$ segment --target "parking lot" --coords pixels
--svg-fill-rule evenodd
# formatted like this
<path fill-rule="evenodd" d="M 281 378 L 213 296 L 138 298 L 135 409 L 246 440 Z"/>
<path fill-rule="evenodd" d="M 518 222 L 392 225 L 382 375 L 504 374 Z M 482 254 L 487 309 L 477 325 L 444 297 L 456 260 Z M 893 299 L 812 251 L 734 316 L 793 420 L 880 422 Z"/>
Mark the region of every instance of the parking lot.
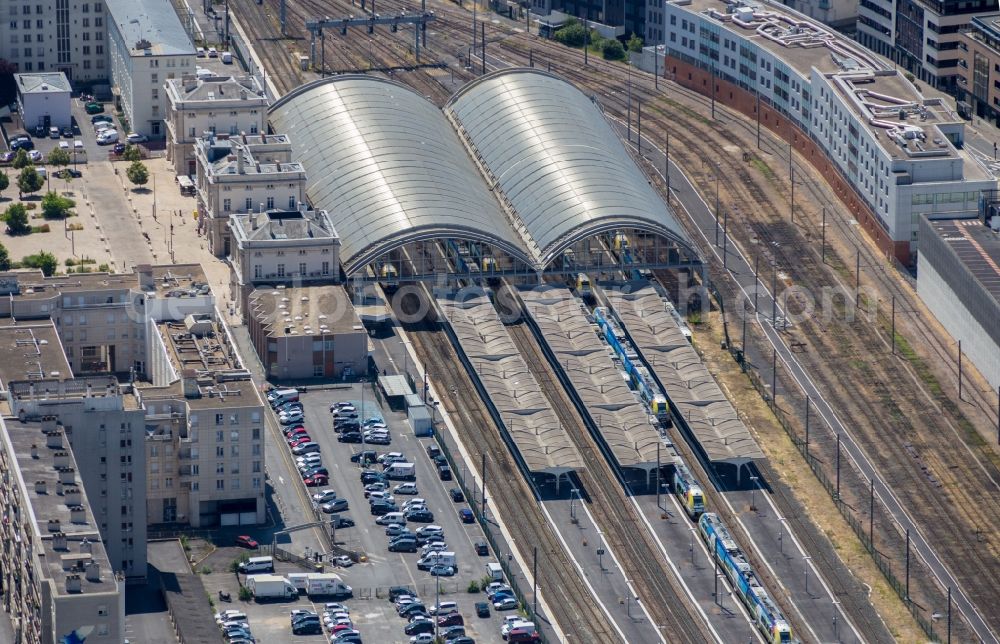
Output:
<path fill-rule="evenodd" d="M 484 538 L 478 525 L 461 523 L 457 512 L 468 504 L 453 502 L 448 490 L 457 485 L 454 481 L 441 481 L 426 449 L 433 438 L 415 438 L 403 414 L 382 409 L 367 388 L 363 408 L 360 386 L 308 391 L 299 397 L 304 406 L 304 425 L 311 438 L 321 446 L 322 464 L 330 472 L 329 484 L 308 490 L 310 495 L 322 489 L 332 489 L 349 503 L 349 510 L 332 515 L 352 518 L 356 526 L 336 530 L 337 545 L 364 554 L 367 560 L 342 569 L 325 560 L 326 572 L 336 572 L 353 588 L 354 598 L 346 601 L 353 623 L 366 642 L 410 642 L 403 630 L 408 620 L 398 616 L 387 596 L 391 586 L 407 586 L 415 590 L 426 607 L 435 603 L 436 582 L 440 581 L 440 601 L 456 601 L 465 622 L 466 634 L 478 643 L 501 642 L 500 627 L 504 614 L 491 610 L 489 619 L 475 616 L 474 603 L 487 600 L 483 592 L 467 593 L 470 581 L 481 583 L 486 575 L 486 562 L 495 561 L 495 555 L 477 556 L 473 544 Z M 350 462 L 351 455 L 366 449 L 380 453 L 401 452 L 415 465 L 417 491 L 434 515 L 433 525 L 442 526 L 448 550 L 455 553 L 457 573 L 453 576 L 438 578 L 416 568 L 420 553 L 388 553 L 385 528 L 375 523 L 377 517 L 371 515 L 360 479 L 361 465 Z M 232 594 L 233 603 L 216 602 L 216 610 L 235 608 L 246 611 L 257 641 L 289 641 L 291 609 L 312 608 L 322 614 L 323 602 L 312 602 L 302 595 L 298 600 L 262 603 L 237 601 L 240 584 L 235 574 L 228 572 L 230 564 L 242 551 L 230 547 L 217 549 L 204 563 L 214 571 L 202 577 L 210 595 L 216 598 L 219 590 Z M 391 444 L 378 446 L 338 442 L 329 409 L 336 402 L 352 402 L 359 411 L 359 417 L 383 417 L 391 432 Z M 284 575 L 306 569 L 291 563 L 275 562 L 275 574 Z M 294 641 L 311 642 L 329 641 L 326 636 L 296 636 Z M 396 496 L 397 506 L 414 496 Z M 411 531 L 427 524 L 409 524 Z M 299 485 L 299 481 L 287 480 L 285 485 Z M 390 489 L 403 481 L 390 481 Z M 381 470 L 376 464 L 370 469 Z"/>

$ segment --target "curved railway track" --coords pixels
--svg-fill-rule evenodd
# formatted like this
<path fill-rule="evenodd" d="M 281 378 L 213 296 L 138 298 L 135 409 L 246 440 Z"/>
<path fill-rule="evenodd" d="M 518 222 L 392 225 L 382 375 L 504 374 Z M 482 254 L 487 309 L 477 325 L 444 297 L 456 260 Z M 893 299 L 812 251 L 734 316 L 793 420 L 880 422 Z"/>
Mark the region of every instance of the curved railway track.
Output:
<path fill-rule="evenodd" d="M 679 592 L 671 570 L 664 562 L 657 546 L 603 455 L 590 435 L 538 345 L 538 341 L 523 321 L 506 326 L 529 368 L 586 463 L 587 469 L 579 474 L 580 481 L 594 507 L 593 516 L 617 555 L 628 578 L 641 581 L 635 587 L 657 624 L 672 625 L 668 642 L 703 642 L 710 639 L 700 617 L 689 612 L 687 599 Z"/>
<path fill-rule="evenodd" d="M 620 638 L 595 600 L 537 504 L 535 492 L 520 473 L 483 404 L 474 393 L 475 389 L 446 335 L 431 322 L 406 325 L 406 330 L 415 350 L 434 379 L 442 395 L 442 406 L 455 420 L 463 442 L 473 454 L 488 454 L 493 464 L 490 473 L 492 491 L 503 490 L 507 493 L 491 495 L 490 502 L 505 519 L 505 523 L 516 543 L 537 546 L 544 555 L 538 558 L 538 584 L 545 594 L 547 604 L 554 613 L 553 617 L 568 638 L 575 642 L 619 642 Z M 464 395 L 444 395 L 446 392 L 459 392 Z"/>

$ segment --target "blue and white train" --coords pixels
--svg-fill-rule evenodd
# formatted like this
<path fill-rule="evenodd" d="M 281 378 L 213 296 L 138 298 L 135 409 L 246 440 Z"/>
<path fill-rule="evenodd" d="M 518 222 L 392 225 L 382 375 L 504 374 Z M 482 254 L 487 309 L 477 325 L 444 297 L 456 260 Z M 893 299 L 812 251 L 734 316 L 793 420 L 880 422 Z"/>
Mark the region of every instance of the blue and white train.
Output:
<path fill-rule="evenodd" d="M 720 567 L 724 572 L 749 612 L 756 626 L 770 644 L 783 644 L 793 642 L 791 629 L 787 621 L 756 575 L 743 552 L 739 547 L 722 521 L 715 513 L 703 513 L 698 522 L 700 534 Z"/>
<path fill-rule="evenodd" d="M 674 494 L 679 498 L 686 512 L 692 519 L 697 520 L 704 511 L 704 494 L 700 485 L 683 462 L 679 461 L 674 465 Z"/>
<path fill-rule="evenodd" d="M 658 386 L 646 367 L 642 363 L 637 352 L 628 340 L 618 323 L 606 307 L 595 307 L 594 316 L 602 335 L 621 362 L 623 370 L 628 374 L 633 385 L 651 413 L 661 422 L 669 421 L 670 411 L 666 396 Z"/>

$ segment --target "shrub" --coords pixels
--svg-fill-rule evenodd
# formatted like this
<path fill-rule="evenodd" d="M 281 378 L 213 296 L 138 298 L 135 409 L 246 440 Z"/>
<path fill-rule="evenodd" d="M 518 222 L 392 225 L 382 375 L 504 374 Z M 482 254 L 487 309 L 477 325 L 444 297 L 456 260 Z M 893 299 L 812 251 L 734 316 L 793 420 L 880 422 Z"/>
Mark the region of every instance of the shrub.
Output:
<path fill-rule="evenodd" d="M 16 169 L 20 170 L 32 164 L 27 152 L 22 148 L 17 151 L 17 152 L 12 162 L 12 166 Z"/>
<path fill-rule="evenodd" d="M 109 273 L 111 272 L 110 269 L 109 265 L 106 263 L 101 263 L 98 268 L 98 272 L 102 272 Z"/>
<path fill-rule="evenodd" d="M 253 599 L 253 595 L 249 588 L 245 586 L 241 586 L 238 595 L 240 601 L 248 602 Z"/>
<path fill-rule="evenodd" d="M 0 245 L 0 270 L 8 270 L 12 267 L 11 262 L 8 251 L 3 245 Z"/>
<path fill-rule="evenodd" d="M 209 566 L 205 565 L 199 570 L 200 574 L 207 575 L 212 573 L 212 569 Z"/>
<path fill-rule="evenodd" d="M 47 277 L 53 275 L 58 266 L 58 262 L 56 258 L 53 254 L 46 251 L 40 251 L 36 254 L 22 257 L 22 265 L 31 268 L 37 268 L 42 270 L 43 274 Z"/>
<path fill-rule="evenodd" d="M 49 165 L 60 167 L 69 165 L 71 162 L 71 158 L 69 152 L 60 148 L 55 148 L 48 154 L 47 161 Z"/>
<path fill-rule="evenodd" d="M 18 179 L 18 187 L 21 192 L 30 194 L 36 192 L 42 188 L 44 181 L 33 165 L 28 165 L 22 169 Z"/>
<path fill-rule="evenodd" d="M 554 39 L 564 45 L 571 47 L 578 48 L 583 46 L 585 41 L 585 27 L 578 20 L 572 19 L 567 21 L 565 25 L 556 31 L 553 35 Z"/>
<path fill-rule="evenodd" d="M 643 45 L 643 39 L 639 37 L 633 32 L 627 43 L 627 47 L 628 51 L 633 52 L 641 52 Z"/>
<path fill-rule="evenodd" d="M 71 267 L 76 265 L 76 261 L 72 258 L 67 258 L 64 263 L 67 267 Z"/>
<path fill-rule="evenodd" d="M 49 192 L 43 197 L 42 204 L 42 209 L 44 217 L 48 219 L 63 219 L 69 216 L 70 211 L 75 205 L 75 201 L 71 199 L 61 196 L 55 192 Z"/>
<path fill-rule="evenodd" d="M 621 60 L 625 58 L 625 50 L 621 42 L 615 39 L 609 39 L 602 42 L 602 55 L 607 60 Z"/>
<path fill-rule="evenodd" d="M 28 216 L 27 209 L 22 203 L 13 203 L 6 211 L 3 217 L 7 224 L 8 232 L 12 235 L 22 235 L 27 234 L 31 231 L 28 221 Z"/>
<path fill-rule="evenodd" d="M 49 224 L 43 224 L 38 226 L 31 226 L 31 233 L 46 233 L 51 231 Z"/>
<path fill-rule="evenodd" d="M 142 158 L 142 152 L 136 145 L 128 144 L 125 149 L 122 155 L 123 160 L 131 162 L 140 161 Z"/>
<path fill-rule="evenodd" d="M 130 182 L 137 186 L 143 186 L 148 182 L 149 176 L 149 172 L 146 166 L 140 161 L 135 161 L 127 168 L 126 175 Z"/>
<path fill-rule="evenodd" d="M 7 189 L 10 185 L 10 181 L 8 175 L 4 172 L 0 172 L 0 191 Z"/>
<path fill-rule="evenodd" d="M 475 579 L 469 582 L 467 588 L 467 592 L 471 594 L 472 593 L 478 593 L 481 589 L 479 584 Z"/>
<path fill-rule="evenodd" d="M 232 560 L 229 567 L 229 571 L 235 573 L 239 572 L 239 565 L 245 562 L 249 559 L 249 555 L 246 553 L 241 553 L 238 557 Z"/>

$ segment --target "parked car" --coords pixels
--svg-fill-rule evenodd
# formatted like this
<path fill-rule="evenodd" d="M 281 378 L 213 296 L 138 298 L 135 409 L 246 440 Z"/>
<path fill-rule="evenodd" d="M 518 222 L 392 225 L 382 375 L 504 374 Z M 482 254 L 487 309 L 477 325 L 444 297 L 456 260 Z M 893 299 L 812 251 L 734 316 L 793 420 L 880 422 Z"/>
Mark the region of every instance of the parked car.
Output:
<path fill-rule="evenodd" d="M 405 515 L 407 521 L 418 523 L 431 523 L 434 519 L 433 513 L 431 511 L 424 509 L 409 510 Z"/>
<path fill-rule="evenodd" d="M 374 491 L 367 494 L 370 503 L 373 503 L 377 501 L 382 501 L 389 504 L 395 504 L 395 499 L 392 495 L 387 492 L 383 491 Z"/>
<path fill-rule="evenodd" d="M 142 143 L 148 141 L 148 137 L 145 135 L 133 132 L 127 135 L 126 139 L 127 143 L 131 144 L 135 144 Z"/>
<path fill-rule="evenodd" d="M 338 438 L 338 442 L 345 443 L 362 443 L 362 435 L 357 432 L 346 432 L 339 435 Z"/>
<path fill-rule="evenodd" d="M 474 549 L 477 555 L 482 556 L 488 556 L 489 552 L 488 544 L 482 539 L 478 539 L 474 544 Z"/>
<path fill-rule="evenodd" d="M 118 132 L 112 129 L 103 132 L 97 137 L 97 141 L 98 145 L 108 145 L 113 144 L 118 142 Z"/>
<path fill-rule="evenodd" d="M 365 450 L 351 454 L 350 461 L 356 463 L 361 463 L 366 465 L 376 461 L 378 455 L 376 451 L 372 450 Z"/>
<path fill-rule="evenodd" d="M 455 625 L 440 630 L 440 638 L 446 643 L 461 637 L 465 637 L 465 630 L 463 625 Z"/>
<path fill-rule="evenodd" d="M 457 612 L 453 612 L 438 618 L 437 621 L 439 627 L 444 627 L 460 625 L 464 625 L 464 619 L 461 614 Z"/>
<path fill-rule="evenodd" d="M 386 490 L 388 486 L 384 481 L 376 480 L 373 482 L 368 484 L 364 486 L 365 497 L 368 498 L 372 493 L 377 492 L 381 492 Z"/>
<path fill-rule="evenodd" d="M 309 478 L 313 477 L 317 475 L 323 475 L 329 478 L 329 472 L 327 468 L 322 466 L 315 466 L 301 472 L 303 478 Z"/>
<path fill-rule="evenodd" d="M 115 155 L 119 155 L 123 154 L 127 146 L 123 143 L 118 143 L 114 145 L 112 150 Z"/>
<path fill-rule="evenodd" d="M 349 509 L 349 505 L 347 499 L 335 499 L 323 504 L 321 507 L 322 512 L 329 514 L 345 511 Z"/>
<path fill-rule="evenodd" d="M 452 480 L 452 473 L 450 467 L 447 465 L 442 465 L 437 467 L 440 480 L 445 481 Z"/>
<path fill-rule="evenodd" d="M 397 611 L 400 617 L 407 617 L 418 614 L 427 614 L 426 608 L 421 602 L 413 602 L 401 607 Z"/>
<path fill-rule="evenodd" d="M 105 114 L 96 114 L 98 115 L 92 116 L 91 121 L 92 125 L 102 121 L 107 122 L 113 122 L 113 118 L 109 115 Z"/>
<path fill-rule="evenodd" d="M 412 532 L 404 525 L 394 523 L 386 526 L 385 531 L 386 536 L 393 537 L 401 536 L 405 534 L 412 535 Z"/>
<path fill-rule="evenodd" d="M 11 142 L 10 147 L 12 151 L 16 151 L 20 149 L 30 150 L 34 149 L 34 143 L 30 139 L 24 138 L 26 139 L 19 139 Z"/>
<path fill-rule="evenodd" d="M 449 494 L 453 502 L 464 502 L 464 494 L 460 488 L 456 487 L 449 490 Z"/>
<path fill-rule="evenodd" d="M 417 544 L 416 539 L 409 535 L 403 535 L 395 539 L 388 544 L 388 550 L 391 552 L 404 552 L 415 553 L 418 547 Z"/>
<path fill-rule="evenodd" d="M 408 624 L 404 629 L 405 635 L 414 635 L 422 633 L 433 633 L 435 629 L 435 626 L 433 622 L 429 620 L 420 620 Z"/>
<path fill-rule="evenodd" d="M 469 508 L 463 508 L 458 511 L 458 515 L 462 523 L 470 524 L 475 522 L 475 518 L 472 512 Z"/>
<path fill-rule="evenodd" d="M 516 598 L 509 596 L 504 596 L 493 602 L 494 609 L 498 611 L 507 610 L 514 610 L 519 606 Z"/>
<path fill-rule="evenodd" d="M 391 586 L 389 590 L 388 598 L 390 602 L 395 602 L 397 598 L 404 595 L 415 596 L 416 592 L 410 588 L 405 586 Z"/>
<path fill-rule="evenodd" d="M 16 155 L 16 150 L 9 150 L 0 155 L 0 161 L 5 162 L 11 162 Z"/>
<path fill-rule="evenodd" d="M 332 489 L 326 489 L 312 495 L 313 501 L 318 504 L 323 504 L 331 501 L 337 498 L 336 492 Z"/>
<path fill-rule="evenodd" d="M 331 523 L 335 529 L 354 527 L 355 523 L 350 517 L 338 517 L 333 519 Z"/>
<path fill-rule="evenodd" d="M 259 544 L 256 540 L 249 536 L 245 535 L 241 535 L 236 537 L 234 542 L 236 546 L 255 550 L 259 548 Z"/>
<path fill-rule="evenodd" d="M 391 444 L 391 437 L 387 434 L 379 434 L 377 435 L 373 435 L 364 439 L 364 442 L 374 445 L 387 445 Z"/>
<path fill-rule="evenodd" d="M 327 475 L 317 473 L 314 475 L 303 480 L 307 487 L 315 487 L 328 484 L 329 480 Z"/>
<path fill-rule="evenodd" d="M 434 443 L 429 443 L 426 448 L 426 451 L 429 458 L 433 459 L 441 453 L 441 451 L 438 445 Z"/>
<path fill-rule="evenodd" d="M 293 454 L 297 455 L 301 455 L 309 453 L 320 452 L 321 450 L 320 446 L 314 442 L 310 442 L 296 446 L 292 450 Z"/>
<path fill-rule="evenodd" d="M 410 482 L 397 484 L 393 489 L 394 494 L 401 495 L 415 495 L 419 493 L 416 483 Z"/>
<path fill-rule="evenodd" d="M 43 161 L 43 156 L 41 152 L 33 149 L 28 152 L 28 155 L 31 161 L 37 163 Z"/>
<path fill-rule="evenodd" d="M 87 114 L 99 114 L 104 112 L 104 108 L 103 104 L 96 102 L 88 102 L 85 106 L 85 110 Z"/>
<path fill-rule="evenodd" d="M 333 561 L 336 565 L 343 567 L 349 567 L 354 564 L 353 560 L 349 557 L 345 555 L 337 556 Z"/>
<path fill-rule="evenodd" d="M 476 602 L 474 606 L 475 607 L 476 615 L 481 618 L 490 618 L 490 608 L 489 603 L 485 602 Z"/>
<path fill-rule="evenodd" d="M 398 510 L 395 504 L 379 500 L 377 500 L 371 504 L 370 509 L 372 516 L 380 516 L 389 512 L 393 512 Z"/>

